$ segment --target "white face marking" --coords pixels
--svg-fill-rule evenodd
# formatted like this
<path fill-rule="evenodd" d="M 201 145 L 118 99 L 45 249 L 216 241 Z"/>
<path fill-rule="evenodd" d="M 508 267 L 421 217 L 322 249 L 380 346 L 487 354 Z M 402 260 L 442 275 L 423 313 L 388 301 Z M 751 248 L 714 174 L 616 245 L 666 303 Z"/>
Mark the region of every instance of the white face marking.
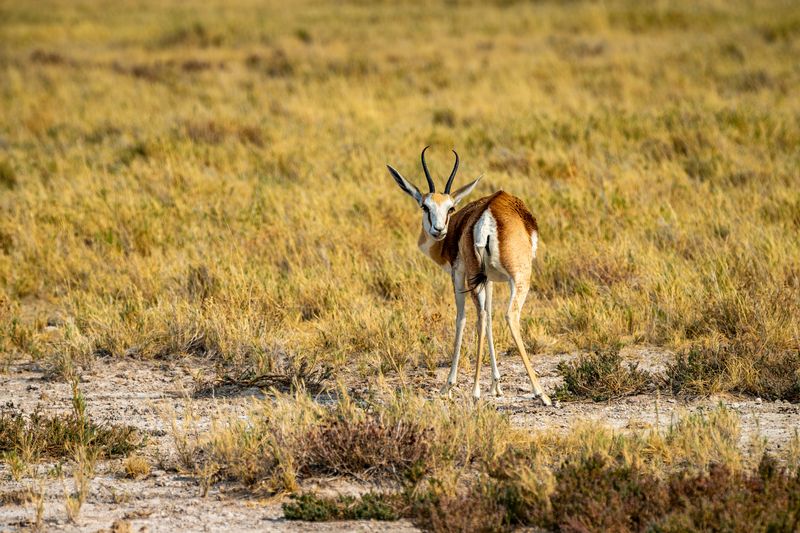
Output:
<path fill-rule="evenodd" d="M 455 203 L 452 197 L 448 195 L 436 194 L 429 194 L 424 196 L 421 205 L 423 213 L 423 228 L 430 237 L 435 240 L 442 240 L 446 236 L 449 220 L 454 208 Z"/>

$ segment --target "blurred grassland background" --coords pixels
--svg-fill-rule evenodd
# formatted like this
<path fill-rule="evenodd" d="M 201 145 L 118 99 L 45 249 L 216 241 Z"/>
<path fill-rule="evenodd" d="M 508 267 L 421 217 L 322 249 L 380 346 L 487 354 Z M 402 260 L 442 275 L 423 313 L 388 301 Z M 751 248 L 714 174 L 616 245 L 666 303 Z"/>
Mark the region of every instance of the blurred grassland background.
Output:
<path fill-rule="evenodd" d="M 730 345 L 758 361 L 798 348 L 800 331 L 800 10 L 793 1 L 610 2 L 167 2 L 127 1 L 4 2 L 0 9 L 0 348 L 5 361 L 32 356 L 61 371 L 103 355 L 149 358 L 197 354 L 258 375 L 280 365 L 323 364 L 362 377 L 408 369 L 433 369 L 449 362 L 454 315 L 449 277 L 415 249 L 421 214 L 387 175 L 388 161 L 420 184 L 419 149 L 431 143 L 430 165 L 441 181 L 451 167 L 451 146 L 462 155 L 459 183 L 486 172 L 474 198 L 501 188 L 524 199 L 540 223 L 541 247 L 523 320 L 523 335 L 537 353 L 620 345 L 656 345 L 671 348 Z M 498 326 L 495 338 L 502 352 L 511 342 L 506 328 Z"/>

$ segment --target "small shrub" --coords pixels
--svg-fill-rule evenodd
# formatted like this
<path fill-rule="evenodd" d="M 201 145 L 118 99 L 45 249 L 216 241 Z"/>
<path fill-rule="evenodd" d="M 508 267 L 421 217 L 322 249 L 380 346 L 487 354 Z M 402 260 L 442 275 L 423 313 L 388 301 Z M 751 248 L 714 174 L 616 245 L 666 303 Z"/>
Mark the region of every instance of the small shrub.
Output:
<path fill-rule="evenodd" d="M 669 481 L 670 505 L 668 514 L 656 523 L 655 531 L 674 532 L 682 531 L 749 532 L 753 531 L 790 532 L 797 531 L 800 526 L 800 477 L 788 475 L 786 471 L 777 467 L 775 460 L 765 454 L 757 471 L 748 473 L 733 473 L 728 468 L 717 465 L 712 467 L 709 472 L 693 476 L 687 476 L 681 473 L 674 474 Z"/>
<path fill-rule="evenodd" d="M 306 447 L 304 461 L 306 471 L 329 474 L 350 475 L 359 477 L 377 475 L 389 476 L 400 479 L 423 463 L 429 451 L 429 431 L 413 423 L 400 420 L 389 423 L 382 417 L 368 414 L 364 419 L 356 420 L 340 417 L 332 418 L 312 429 L 306 439 Z"/>
<path fill-rule="evenodd" d="M 684 352 L 677 353 L 673 362 L 666 364 L 666 376 L 670 387 L 673 393 L 709 394 L 721 391 L 725 388 L 724 379 L 730 353 L 726 350 L 701 349 L 696 347 Z"/>
<path fill-rule="evenodd" d="M 642 531 L 655 518 L 661 515 L 667 507 L 668 499 L 666 488 L 655 478 L 628 466 L 609 466 L 600 456 L 593 456 L 578 462 L 568 462 L 556 473 L 557 485 L 551 499 L 552 513 L 548 520 L 551 527 L 564 531 Z"/>
<path fill-rule="evenodd" d="M 770 400 L 783 400 L 795 403 L 800 402 L 800 348 L 795 350 L 775 351 L 767 352 L 757 359 L 755 365 L 757 378 L 753 384 L 746 387 L 741 391 Z"/>
<path fill-rule="evenodd" d="M 167 32 L 159 38 L 156 44 L 158 47 L 165 48 L 184 46 L 190 46 L 209 47 L 221 45 L 224 41 L 224 37 L 222 34 L 213 32 L 202 23 L 197 21 L 187 26 L 183 26 L 174 28 Z"/>
<path fill-rule="evenodd" d="M 313 493 L 306 493 L 299 496 L 293 496 L 291 500 L 283 504 L 284 517 L 290 520 L 300 520 L 316 522 L 342 520 L 371 520 L 392 521 L 401 518 L 396 508 L 400 502 L 398 495 L 375 493 L 369 492 L 357 498 L 352 496 L 339 496 L 332 498 L 321 497 Z"/>
<path fill-rule="evenodd" d="M 132 530 L 130 522 L 124 519 L 116 519 L 112 524 L 108 531 L 111 533 L 130 533 Z"/>
<path fill-rule="evenodd" d="M 584 398 L 590 398 L 594 401 L 606 401 L 645 392 L 653 384 L 653 378 L 650 373 L 638 369 L 637 364 L 630 363 L 624 368 L 618 349 L 596 351 L 591 354 L 579 357 L 578 361 L 572 363 L 563 361 L 558 366 L 558 370 L 564 378 L 564 384 L 559 387 L 556 392 L 556 397 L 565 400 Z"/>
<path fill-rule="evenodd" d="M 554 477 L 550 471 L 536 466 L 535 461 L 529 454 L 522 450 L 512 448 L 493 465 L 487 465 L 489 474 L 497 484 L 497 497 L 502 503 L 506 510 L 507 519 L 510 524 L 537 524 L 544 523 L 543 517 L 549 516 L 550 504 L 549 497 L 552 490 L 552 484 Z"/>
<path fill-rule="evenodd" d="M 56 52 L 41 50 L 43 49 L 35 49 L 30 55 L 30 62 L 49 65 L 59 65 L 69 62 L 64 56 Z"/>
<path fill-rule="evenodd" d="M 510 529 L 507 518 L 507 511 L 496 491 L 496 485 L 489 480 L 478 480 L 454 492 L 443 490 L 441 485 L 434 481 L 432 488 L 411 504 L 412 521 L 420 528 L 436 532 L 483 532 L 487 533 L 505 531 Z"/>
<path fill-rule="evenodd" d="M 735 472 L 725 466 L 713 464 L 707 472 L 691 473 L 687 470 L 676 471 L 666 479 L 657 478 L 634 467 L 616 464 L 596 455 L 564 463 L 556 472 L 556 484 L 549 496 L 549 505 L 540 505 L 538 500 L 528 509 L 509 499 L 509 489 L 515 482 L 496 483 L 494 479 L 485 480 L 480 488 L 472 491 L 471 510 L 448 507 L 450 514 L 441 516 L 457 516 L 454 523 L 461 524 L 477 508 L 491 516 L 494 508 L 504 510 L 505 517 L 494 515 L 495 529 L 510 523 L 566 532 L 605 531 L 625 532 L 634 531 L 676 532 L 681 531 L 727 531 L 734 532 L 767 531 L 785 532 L 796 531 L 800 520 L 800 476 L 790 475 L 768 456 L 764 456 L 757 470 L 750 472 Z M 454 530 L 439 527 L 434 513 L 416 508 L 416 522 L 423 527 L 435 530 Z M 482 526 L 473 522 L 470 527 L 458 530 L 489 530 L 486 521 Z M 439 509 L 445 508 L 440 501 L 434 498 Z"/>
<path fill-rule="evenodd" d="M 181 69 L 185 72 L 199 72 L 209 70 L 214 67 L 208 61 L 204 61 L 195 59 L 189 59 L 181 63 Z"/>
<path fill-rule="evenodd" d="M 130 165 L 134 160 L 139 158 L 146 161 L 150 154 L 150 149 L 145 142 L 139 141 L 126 146 L 119 151 L 118 158 L 119 164 L 126 166 Z"/>

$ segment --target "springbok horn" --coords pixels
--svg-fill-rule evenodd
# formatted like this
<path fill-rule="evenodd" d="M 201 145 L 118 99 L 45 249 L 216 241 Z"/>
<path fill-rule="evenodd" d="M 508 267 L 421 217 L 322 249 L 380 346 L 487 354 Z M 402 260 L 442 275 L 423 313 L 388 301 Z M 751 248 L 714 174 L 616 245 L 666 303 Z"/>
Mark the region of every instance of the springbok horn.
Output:
<path fill-rule="evenodd" d="M 451 173 L 446 184 L 445 190 L 445 194 L 449 194 L 455 176 L 459 165 L 459 157 L 456 151 L 452 150 L 455 156 L 455 163 Z"/>
<path fill-rule="evenodd" d="M 425 151 L 431 146 L 426 146 L 423 150 L 421 156 L 421 160 L 423 169 L 426 177 L 430 192 L 432 193 L 435 192 L 435 186 L 428 169 L 425 159 Z"/>

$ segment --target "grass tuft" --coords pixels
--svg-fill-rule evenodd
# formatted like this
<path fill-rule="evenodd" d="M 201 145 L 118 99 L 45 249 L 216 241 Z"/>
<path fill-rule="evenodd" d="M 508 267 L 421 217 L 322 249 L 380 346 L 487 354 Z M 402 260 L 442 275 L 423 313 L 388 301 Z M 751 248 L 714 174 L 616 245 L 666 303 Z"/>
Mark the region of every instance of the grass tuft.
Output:
<path fill-rule="evenodd" d="M 141 437 L 132 426 L 107 426 L 80 419 L 72 413 L 65 415 L 46 415 L 37 410 L 27 416 L 19 412 L 3 411 L 0 415 L 0 452 L 8 457 L 19 454 L 24 450 L 36 457 L 55 459 L 72 456 L 72 447 L 83 441 L 87 442 L 102 457 L 110 458 L 124 456 L 135 450 L 141 446 Z"/>
<path fill-rule="evenodd" d="M 149 462 L 144 456 L 133 454 L 126 458 L 123 464 L 123 469 L 126 477 L 133 479 L 142 479 L 148 477 L 151 471 L 151 467 Z"/>
<path fill-rule="evenodd" d="M 706 395 L 723 392 L 739 393 L 771 400 L 800 401 L 800 350 L 785 350 L 764 348 L 740 343 L 724 343 L 712 346 L 699 346 L 677 353 L 674 360 L 666 366 L 666 377 L 673 392 L 695 395 Z"/>
<path fill-rule="evenodd" d="M 12 189 L 16 187 L 18 183 L 17 177 L 13 167 L 11 165 L 7 160 L 3 159 L 4 160 L 0 160 L 0 187 L 7 189 Z"/>

